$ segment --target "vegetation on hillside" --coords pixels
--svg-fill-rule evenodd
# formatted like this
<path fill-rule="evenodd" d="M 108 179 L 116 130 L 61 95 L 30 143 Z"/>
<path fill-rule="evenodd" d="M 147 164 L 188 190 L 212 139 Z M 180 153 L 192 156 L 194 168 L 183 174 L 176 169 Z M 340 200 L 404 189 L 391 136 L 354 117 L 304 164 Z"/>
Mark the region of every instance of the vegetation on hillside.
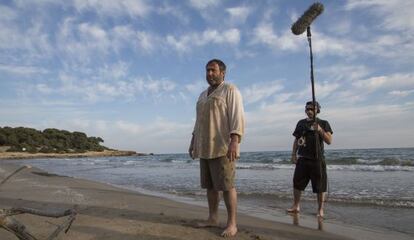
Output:
<path fill-rule="evenodd" d="M 88 151 L 102 151 L 108 148 L 99 144 L 105 141 L 99 137 L 88 137 L 84 132 L 72 132 L 50 128 L 40 131 L 32 128 L 18 127 L 14 128 L 10 127 L 0 127 L 0 146 L 10 146 L 7 152 L 26 152 L 35 153 L 39 152 L 44 153 L 82 153 Z"/>

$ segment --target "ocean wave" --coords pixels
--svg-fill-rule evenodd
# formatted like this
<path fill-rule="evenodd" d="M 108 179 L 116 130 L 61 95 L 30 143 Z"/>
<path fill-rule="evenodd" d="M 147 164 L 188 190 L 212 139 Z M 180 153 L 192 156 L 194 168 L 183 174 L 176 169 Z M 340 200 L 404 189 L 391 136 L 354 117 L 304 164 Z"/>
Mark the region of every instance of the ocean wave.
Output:
<path fill-rule="evenodd" d="M 329 165 L 327 166 L 328 170 L 336 170 L 343 171 L 341 170 L 352 171 L 360 171 L 379 172 L 400 171 L 406 171 L 410 172 L 414 171 L 414 167 L 410 166 L 399 166 L 379 165 Z"/>
<path fill-rule="evenodd" d="M 240 164 L 236 164 L 236 168 L 238 169 L 242 169 L 261 170 L 265 170 L 284 169 L 293 169 L 294 167 L 294 165 L 290 164 L 291 165 L 285 164 L 264 164 L 260 163 L 252 164 L 244 164 L 246 163 Z"/>
<path fill-rule="evenodd" d="M 346 198 L 341 198 L 329 197 L 328 202 L 343 203 L 353 204 L 360 205 L 370 205 L 388 207 L 412 208 L 414 208 L 414 201 L 412 200 L 389 199 L 370 199 L 352 198 L 344 199 Z"/>
<path fill-rule="evenodd" d="M 328 165 L 369 165 L 392 166 L 414 167 L 414 148 L 408 149 L 375 149 L 343 150 L 329 150 L 325 151 L 325 159 Z M 278 152 L 242 152 L 241 157 L 238 161 L 239 163 L 248 164 L 269 164 L 267 165 L 277 164 L 281 165 L 286 164 L 290 164 L 291 160 L 291 151 L 280 151 Z M 158 161 L 166 163 L 180 163 L 184 164 L 193 162 L 187 154 L 168 154 L 164 155 L 151 156 L 146 160 L 150 161 Z"/>
<path fill-rule="evenodd" d="M 366 205 L 382 207 L 414 208 L 414 199 L 393 199 L 366 197 L 356 196 L 350 197 L 336 196 L 332 194 L 328 194 L 327 202 L 342 204 L 362 205 Z M 268 193 L 250 192 L 244 192 L 242 191 L 238 193 L 239 198 L 249 199 L 253 200 L 256 199 L 272 200 L 292 201 L 292 194 L 283 192 Z M 192 197 L 196 197 L 205 196 L 205 191 L 169 191 L 170 194 L 174 194 L 184 196 Z M 309 201 L 316 201 L 315 196 L 303 194 L 302 200 Z"/>
<path fill-rule="evenodd" d="M 385 165 L 329 165 L 328 163 L 327 168 L 328 170 L 339 171 L 345 170 L 346 171 L 366 171 L 375 172 L 398 171 L 407 171 L 411 172 L 414 171 L 414 166 L 403 166 L 397 165 L 399 166 Z M 237 169 L 263 170 L 267 170 L 288 169 L 294 169 L 295 165 L 291 164 L 274 164 L 252 163 L 237 163 Z"/>
<path fill-rule="evenodd" d="M 414 166 L 414 161 L 410 160 L 404 160 L 395 158 L 373 159 L 365 159 L 357 157 L 345 157 L 341 158 L 331 159 L 327 158 L 325 159 L 326 163 L 330 165 L 373 165 L 394 166 Z M 292 160 L 288 159 L 279 158 L 275 159 L 263 159 L 259 161 L 253 160 L 245 160 L 239 161 L 245 163 L 252 163 L 269 164 L 273 163 L 278 164 L 290 164 Z"/>
<path fill-rule="evenodd" d="M 330 194 L 329 194 L 327 198 L 327 202 L 343 204 L 362 205 L 366 205 L 382 207 L 389 207 L 410 208 L 414 208 L 414 199 L 393 199 L 366 197 L 357 196 L 351 197 L 340 197 Z M 261 199 L 272 199 L 286 201 L 292 201 L 292 193 L 268 193 L 246 192 L 239 192 L 238 195 L 240 198 Z M 303 195 L 302 200 L 308 201 L 312 201 L 316 200 L 314 195 Z"/>
<path fill-rule="evenodd" d="M 170 162 L 174 162 L 175 158 L 164 158 L 166 159 L 161 159 L 158 161 L 163 162 L 168 162 L 166 163 Z"/>
<path fill-rule="evenodd" d="M 359 158 L 355 157 L 343 157 L 345 158 L 341 158 L 333 160 L 328 159 L 326 160 L 327 164 L 344 165 L 351 165 L 360 164 L 364 164 L 363 160 Z"/>

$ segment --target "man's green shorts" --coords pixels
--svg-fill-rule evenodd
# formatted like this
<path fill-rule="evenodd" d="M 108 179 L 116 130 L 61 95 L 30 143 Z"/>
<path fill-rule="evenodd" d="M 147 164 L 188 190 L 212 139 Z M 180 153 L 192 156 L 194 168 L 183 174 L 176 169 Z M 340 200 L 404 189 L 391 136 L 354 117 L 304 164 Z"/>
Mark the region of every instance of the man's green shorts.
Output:
<path fill-rule="evenodd" d="M 225 156 L 217 158 L 211 159 L 200 159 L 200 167 L 201 187 L 208 189 L 213 189 L 217 191 L 227 191 L 234 188 L 235 174 L 235 161 L 232 162 Z"/>

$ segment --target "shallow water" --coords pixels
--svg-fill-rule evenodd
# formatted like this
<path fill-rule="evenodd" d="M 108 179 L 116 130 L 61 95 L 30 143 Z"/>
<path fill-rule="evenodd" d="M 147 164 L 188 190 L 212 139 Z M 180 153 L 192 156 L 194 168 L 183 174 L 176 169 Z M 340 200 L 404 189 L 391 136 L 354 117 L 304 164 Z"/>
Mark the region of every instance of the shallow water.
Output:
<path fill-rule="evenodd" d="M 327 150 L 326 157 L 328 168 L 329 188 L 327 209 L 328 219 L 358 225 L 377 228 L 406 233 L 414 235 L 414 231 L 411 226 L 414 220 L 414 148 L 400 149 Z M 23 164 L 30 164 L 48 171 L 64 175 L 88 179 L 111 184 L 127 188 L 175 197 L 182 197 L 199 201 L 204 201 L 205 192 L 200 189 L 198 161 L 191 160 L 187 154 L 162 154 L 164 155 L 96 158 L 44 159 L 25 160 Z M 242 153 L 237 165 L 237 179 L 236 183 L 239 194 L 240 209 L 251 214 L 281 214 L 285 208 L 290 206 L 292 199 L 292 181 L 294 166 L 289 163 L 290 152 L 260 152 Z M 309 185 L 303 196 L 303 214 L 313 215 L 316 211 L 316 203 Z M 22 164 L 22 162 L 9 160 L 12 162 Z"/>

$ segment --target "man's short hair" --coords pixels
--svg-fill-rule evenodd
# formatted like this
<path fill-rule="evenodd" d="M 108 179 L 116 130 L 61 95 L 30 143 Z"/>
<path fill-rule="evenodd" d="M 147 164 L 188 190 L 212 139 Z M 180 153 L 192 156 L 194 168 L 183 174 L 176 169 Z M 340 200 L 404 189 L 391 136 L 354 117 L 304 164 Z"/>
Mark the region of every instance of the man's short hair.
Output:
<path fill-rule="evenodd" d="M 219 67 L 220 71 L 226 71 L 226 66 L 223 61 L 222 61 L 218 59 L 214 59 L 210 60 L 206 65 L 206 69 L 207 67 L 207 66 L 213 63 L 216 63 Z"/>
<path fill-rule="evenodd" d="M 315 103 L 315 104 L 317 108 L 317 113 L 320 113 L 321 106 L 320 105 L 316 100 Z M 309 101 L 307 102 L 306 103 L 305 108 L 308 106 L 312 106 L 313 108 L 313 101 Z"/>

